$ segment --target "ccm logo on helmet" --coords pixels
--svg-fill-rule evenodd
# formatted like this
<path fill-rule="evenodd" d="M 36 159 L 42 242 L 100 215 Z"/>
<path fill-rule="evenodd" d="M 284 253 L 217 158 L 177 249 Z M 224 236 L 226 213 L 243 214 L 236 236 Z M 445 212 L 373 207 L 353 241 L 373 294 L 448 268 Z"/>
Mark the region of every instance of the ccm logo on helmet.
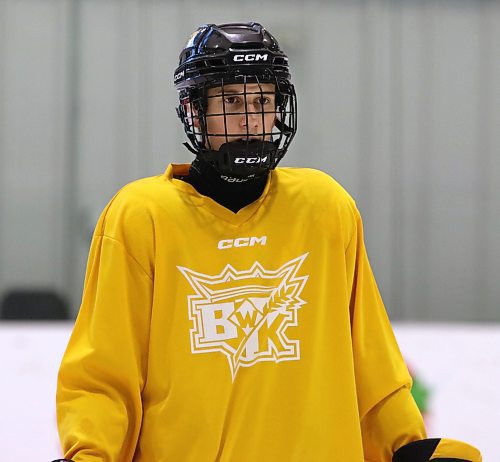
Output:
<path fill-rule="evenodd" d="M 268 55 L 269 54 L 238 54 L 233 56 L 233 61 L 237 62 L 241 62 L 245 61 L 247 62 L 262 61 L 267 61 Z"/>
<path fill-rule="evenodd" d="M 183 77 L 184 77 L 184 70 L 183 70 L 178 73 L 174 75 L 174 82 Z"/>
<path fill-rule="evenodd" d="M 261 237 L 244 237 L 233 239 L 225 239 L 218 242 L 218 248 L 222 250 L 231 248 L 236 247 L 245 247 L 254 246 L 258 244 L 262 245 L 262 246 L 266 245 L 267 240 L 267 236 L 263 236 Z"/>
<path fill-rule="evenodd" d="M 268 161 L 267 160 L 267 157 L 262 158 L 258 157 L 249 157 L 247 158 L 245 157 L 241 158 L 235 158 L 234 163 L 241 164 L 245 164 L 243 163 L 250 164 L 255 164 Z"/>

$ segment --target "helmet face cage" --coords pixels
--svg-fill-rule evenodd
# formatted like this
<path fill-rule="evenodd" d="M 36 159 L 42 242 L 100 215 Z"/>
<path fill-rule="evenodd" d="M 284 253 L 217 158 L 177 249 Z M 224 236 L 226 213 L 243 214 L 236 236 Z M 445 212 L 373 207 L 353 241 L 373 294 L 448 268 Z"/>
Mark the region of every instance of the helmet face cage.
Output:
<path fill-rule="evenodd" d="M 291 83 L 277 79 L 266 79 L 263 83 L 257 75 L 245 76 L 238 80 L 221 78 L 186 91 L 186 95 L 181 95 L 181 103 L 178 108 L 178 114 L 182 121 L 193 152 L 212 161 L 216 150 L 213 146 L 214 140 L 222 139 L 223 143 L 239 142 L 240 144 L 235 161 L 258 174 L 261 169 L 274 169 L 285 153 L 296 132 L 297 112 L 295 91 Z M 228 120 L 233 117 L 244 118 L 244 130 L 236 133 L 230 131 Z M 219 132 L 209 131 L 209 120 L 216 117 L 222 118 L 223 129 Z M 222 110 L 218 112 L 208 112 L 209 101 L 217 98 L 222 100 Z M 242 98 L 237 111 L 228 107 L 227 97 Z M 250 131 L 249 116 L 259 118 L 259 132 Z M 232 163 L 230 159 L 224 159 L 226 153 L 222 149 L 222 153 L 215 155 L 228 166 Z M 248 101 L 255 99 L 262 104 L 253 105 L 253 111 L 248 108 Z M 236 91 L 232 89 L 228 91 L 226 86 L 241 83 L 240 88 Z M 216 95 L 209 95 L 210 88 L 220 88 Z M 228 171 L 224 173 L 238 177 L 243 176 L 234 171 Z M 248 89 L 250 83 L 255 83 L 258 89 Z M 266 84 L 272 83 L 274 90 L 270 91 Z M 273 122 L 269 124 L 269 114 L 273 114 Z"/>
<path fill-rule="evenodd" d="M 224 179 L 232 178 L 240 181 L 264 174 L 275 168 L 288 149 L 297 129 L 297 106 L 294 88 L 290 81 L 287 58 L 272 35 L 257 23 L 239 23 L 216 26 L 212 25 L 202 26 L 194 33 L 180 56 L 180 64 L 174 74 L 174 83 L 179 92 L 180 103 L 176 111 L 183 124 L 189 143 L 184 143 L 187 148 L 200 158 L 214 165 Z"/>

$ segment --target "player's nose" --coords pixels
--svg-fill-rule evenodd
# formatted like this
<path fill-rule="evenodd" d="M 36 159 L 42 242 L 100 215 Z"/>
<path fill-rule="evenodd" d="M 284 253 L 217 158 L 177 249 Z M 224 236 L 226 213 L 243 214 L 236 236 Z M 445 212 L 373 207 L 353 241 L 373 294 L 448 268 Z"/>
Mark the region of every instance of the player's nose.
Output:
<path fill-rule="evenodd" d="M 253 104 L 248 104 L 246 109 L 246 113 L 242 114 L 240 121 L 240 126 L 245 128 L 246 126 L 249 130 L 254 129 L 259 129 L 262 124 L 262 114 L 260 110 L 257 110 Z"/>

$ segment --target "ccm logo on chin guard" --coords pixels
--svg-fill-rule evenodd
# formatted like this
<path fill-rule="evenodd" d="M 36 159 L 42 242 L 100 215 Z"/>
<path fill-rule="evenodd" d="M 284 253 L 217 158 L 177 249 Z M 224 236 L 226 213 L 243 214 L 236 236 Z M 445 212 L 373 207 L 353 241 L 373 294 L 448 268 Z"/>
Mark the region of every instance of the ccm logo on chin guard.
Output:
<path fill-rule="evenodd" d="M 237 62 L 241 62 L 245 61 L 248 62 L 263 61 L 267 61 L 268 55 L 269 54 L 238 54 L 233 56 L 233 61 Z"/>
<path fill-rule="evenodd" d="M 236 247 L 245 247 L 254 246 L 258 244 L 262 245 L 262 246 L 266 245 L 267 240 L 267 236 L 263 236 L 261 237 L 244 237 L 233 239 L 225 239 L 218 242 L 218 248 L 222 250 L 231 248 Z"/>
<path fill-rule="evenodd" d="M 267 157 L 262 158 L 258 157 L 244 157 L 240 158 L 235 158 L 234 163 L 241 164 L 245 163 L 248 164 L 252 164 L 263 163 L 267 161 Z"/>

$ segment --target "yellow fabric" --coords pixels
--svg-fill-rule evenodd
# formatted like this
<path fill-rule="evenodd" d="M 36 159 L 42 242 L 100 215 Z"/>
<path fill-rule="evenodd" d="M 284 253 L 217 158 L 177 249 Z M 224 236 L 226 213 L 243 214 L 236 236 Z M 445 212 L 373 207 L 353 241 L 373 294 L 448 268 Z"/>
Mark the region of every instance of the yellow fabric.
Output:
<path fill-rule="evenodd" d="M 435 450 L 431 458 L 431 460 L 442 458 L 453 458 L 466 460 L 472 462 L 482 462 L 482 457 L 480 451 L 476 448 L 464 442 L 456 440 L 442 438 Z"/>
<path fill-rule="evenodd" d="M 110 461 L 163 462 L 290 462 L 365 461 L 363 445 L 384 462 L 400 442 L 423 438 L 422 421 L 407 390 L 412 382 L 396 343 L 366 256 L 360 216 L 352 199 L 332 178 L 316 170 L 281 168 L 273 172 L 261 198 L 235 214 L 206 197 L 199 195 L 190 185 L 174 178 L 189 166 L 170 166 L 164 175 L 132 182 L 117 194 L 100 217 L 92 243 L 81 308 L 59 372 L 57 400 L 59 432 L 66 457 L 78 462 Z M 372 426 L 384 426 L 379 432 Z"/>
<path fill-rule="evenodd" d="M 402 387 L 377 404 L 365 417 L 362 421 L 362 429 L 365 459 L 371 461 L 383 461 L 391 462 L 394 452 L 401 447 L 413 441 L 427 438 L 422 417 L 408 387 Z"/>

